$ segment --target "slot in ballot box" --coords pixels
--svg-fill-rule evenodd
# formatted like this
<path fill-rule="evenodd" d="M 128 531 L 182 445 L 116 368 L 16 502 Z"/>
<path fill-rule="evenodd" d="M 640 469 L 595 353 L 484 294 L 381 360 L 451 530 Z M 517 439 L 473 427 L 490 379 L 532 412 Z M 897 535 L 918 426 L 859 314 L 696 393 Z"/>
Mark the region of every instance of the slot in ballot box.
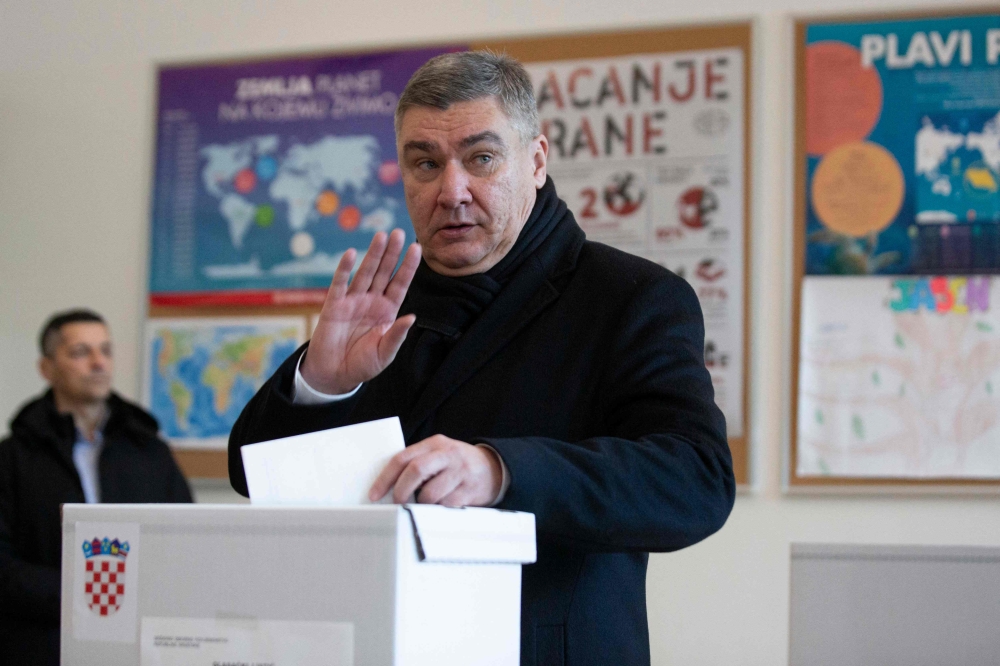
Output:
<path fill-rule="evenodd" d="M 290 666 L 515 665 L 519 664 L 521 565 L 536 560 L 534 515 L 488 509 L 453 509 L 423 505 L 378 505 L 343 508 L 256 507 L 243 505 L 70 505 L 63 506 L 61 661 L 63 665 L 215 666 L 222 664 Z"/>

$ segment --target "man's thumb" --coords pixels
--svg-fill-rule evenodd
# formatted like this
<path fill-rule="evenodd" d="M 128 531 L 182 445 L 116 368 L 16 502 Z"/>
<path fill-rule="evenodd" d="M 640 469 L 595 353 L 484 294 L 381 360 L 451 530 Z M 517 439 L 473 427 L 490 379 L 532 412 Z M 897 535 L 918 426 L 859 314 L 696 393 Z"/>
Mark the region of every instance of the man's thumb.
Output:
<path fill-rule="evenodd" d="M 405 339 L 409 330 L 416 321 L 416 315 L 410 314 L 399 318 L 389 326 L 378 343 L 378 354 L 381 367 L 386 368 L 394 359 Z"/>

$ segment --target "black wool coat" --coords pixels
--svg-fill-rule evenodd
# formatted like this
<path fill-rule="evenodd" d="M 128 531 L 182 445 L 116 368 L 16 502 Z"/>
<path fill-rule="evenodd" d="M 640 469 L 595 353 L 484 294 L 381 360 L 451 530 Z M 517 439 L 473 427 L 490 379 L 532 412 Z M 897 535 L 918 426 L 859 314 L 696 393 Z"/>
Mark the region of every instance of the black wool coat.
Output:
<path fill-rule="evenodd" d="M 648 551 L 674 551 L 700 541 L 722 527 L 732 508 L 735 489 L 724 419 L 714 402 L 712 383 L 703 362 L 703 321 L 697 297 L 686 282 L 654 263 L 587 240 L 568 210 L 549 239 L 521 265 L 489 306 L 459 338 L 412 408 L 401 414 L 397 405 L 409 405 L 389 368 L 348 400 L 319 406 L 294 405 L 291 391 L 300 350 L 292 355 L 249 403 L 231 433 L 229 467 L 233 488 L 248 494 L 239 448 L 245 444 L 397 415 L 409 445 L 437 433 L 472 443 L 487 443 L 500 453 L 511 474 L 510 486 L 499 508 L 531 512 L 537 517 L 538 560 L 522 570 L 521 662 L 524 666 L 649 664 L 645 585 Z"/>
<path fill-rule="evenodd" d="M 60 509 L 62 503 L 84 503 L 86 498 L 71 454 L 76 435 L 71 415 L 57 413 L 51 391 L 24 406 L 11 422 L 11 435 L 0 443 L 0 664 L 59 664 L 59 639 L 62 532 Z M 157 436 L 157 420 L 140 408 L 113 394 L 108 400 L 109 416 L 103 432 L 104 444 L 98 464 L 102 503 L 172 503 L 193 501 L 190 490 L 165 443 Z"/>

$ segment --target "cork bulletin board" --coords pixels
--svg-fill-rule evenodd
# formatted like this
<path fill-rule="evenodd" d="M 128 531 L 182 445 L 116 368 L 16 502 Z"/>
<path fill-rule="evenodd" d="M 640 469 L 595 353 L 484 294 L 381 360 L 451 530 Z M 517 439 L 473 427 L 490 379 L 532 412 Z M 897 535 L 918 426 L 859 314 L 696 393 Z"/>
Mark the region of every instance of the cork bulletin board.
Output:
<path fill-rule="evenodd" d="M 795 32 L 795 234 L 793 299 L 792 432 L 785 476 L 791 490 L 950 491 L 994 491 L 1000 488 L 1000 394 L 1000 310 L 995 306 L 1000 266 L 1000 16 L 995 9 L 963 12 L 813 18 L 797 21 Z"/>

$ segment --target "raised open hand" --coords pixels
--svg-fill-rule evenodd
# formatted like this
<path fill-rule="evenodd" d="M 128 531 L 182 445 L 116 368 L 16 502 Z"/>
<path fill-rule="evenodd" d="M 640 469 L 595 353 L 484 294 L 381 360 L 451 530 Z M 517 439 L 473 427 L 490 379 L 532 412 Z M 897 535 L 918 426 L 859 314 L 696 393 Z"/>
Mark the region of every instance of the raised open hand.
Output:
<path fill-rule="evenodd" d="M 377 232 L 353 280 L 348 281 L 356 258 L 356 250 L 350 249 L 344 254 L 336 270 L 304 360 L 300 368 L 303 378 L 313 388 L 323 393 L 340 394 L 351 391 L 359 384 L 375 377 L 391 363 L 415 320 L 414 314 L 397 318 L 398 311 L 420 260 L 420 246 L 414 243 L 408 249 L 399 270 L 393 274 L 405 241 L 405 233 L 397 228 L 387 237 L 384 232 Z"/>

